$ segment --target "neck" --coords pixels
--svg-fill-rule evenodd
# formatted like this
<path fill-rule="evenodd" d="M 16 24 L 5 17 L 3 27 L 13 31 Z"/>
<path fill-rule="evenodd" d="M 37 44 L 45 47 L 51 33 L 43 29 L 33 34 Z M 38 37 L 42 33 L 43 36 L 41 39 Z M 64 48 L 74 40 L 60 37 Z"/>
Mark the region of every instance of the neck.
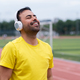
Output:
<path fill-rule="evenodd" d="M 34 45 L 34 46 L 38 44 L 38 42 L 36 36 L 37 35 L 30 35 L 24 34 L 26 35 L 21 35 L 25 41 L 29 44 Z"/>

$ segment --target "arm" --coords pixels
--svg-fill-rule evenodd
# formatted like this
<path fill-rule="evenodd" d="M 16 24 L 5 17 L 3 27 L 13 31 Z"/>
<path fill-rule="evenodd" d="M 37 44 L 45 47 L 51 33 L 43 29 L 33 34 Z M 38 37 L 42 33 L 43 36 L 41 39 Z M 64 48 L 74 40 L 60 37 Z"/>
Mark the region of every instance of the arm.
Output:
<path fill-rule="evenodd" d="M 0 66 L 0 80 L 9 80 L 11 76 L 12 72 L 12 69 L 7 68 L 2 66 Z"/>
<path fill-rule="evenodd" d="M 47 72 L 47 80 L 53 80 L 52 69 L 50 67 Z"/>

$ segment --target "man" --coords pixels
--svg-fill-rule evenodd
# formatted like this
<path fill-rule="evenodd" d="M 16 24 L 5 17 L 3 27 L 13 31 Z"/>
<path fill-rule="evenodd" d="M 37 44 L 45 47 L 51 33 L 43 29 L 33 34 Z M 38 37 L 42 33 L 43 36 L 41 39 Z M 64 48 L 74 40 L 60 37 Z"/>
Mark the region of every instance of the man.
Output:
<path fill-rule="evenodd" d="M 46 43 L 42 41 L 37 38 L 36 37 L 37 34 L 40 29 L 40 23 L 36 16 L 31 10 L 29 7 L 27 7 L 20 9 L 17 13 L 17 20 L 21 22 L 22 28 L 20 26 L 20 30 L 18 25 L 17 23 L 18 28 L 17 26 L 16 29 L 20 31 L 21 35 L 22 36 L 10 42 L 4 47 L 1 55 L 0 68 L 0 80 L 10 80 L 8 79 L 13 80 L 53 80 L 52 69 L 51 69 L 53 66 L 53 57 L 51 47 Z"/>

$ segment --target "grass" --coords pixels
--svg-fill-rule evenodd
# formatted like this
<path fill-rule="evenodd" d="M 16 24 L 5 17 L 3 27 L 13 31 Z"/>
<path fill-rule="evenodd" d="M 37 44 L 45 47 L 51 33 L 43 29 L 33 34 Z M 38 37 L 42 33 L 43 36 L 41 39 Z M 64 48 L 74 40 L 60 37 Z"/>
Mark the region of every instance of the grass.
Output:
<path fill-rule="evenodd" d="M 80 38 L 78 39 L 74 39 L 76 38 L 72 39 L 53 39 L 53 53 L 54 57 L 65 59 L 71 60 L 78 61 L 80 62 Z M 49 43 L 49 40 L 45 41 Z"/>
<path fill-rule="evenodd" d="M 72 39 L 53 39 L 53 53 L 54 57 L 56 57 L 66 59 L 77 61 L 80 61 L 80 39 L 74 39 L 76 38 Z M 5 45 L 7 43 L 12 40 L 0 40 L 0 48 L 3 48 Z M 46 41 L 49 43 L 49 40 Z"/>
<path fill-rule="evenodd" d="M 80 55 L 74 55 L 64 54 L 54 53 L 54 57 L 65 59 L 76 61 L 80 62 Z"/>
<path fill-rule="evenodd" d="M 54 57 L 56 57 L 70 60 L 79 61 L 80 61 L 80 39 L 74 39 L 76 38 L 72 39 L 53 39 L 53 49 Z"/>
<path fill-rule="evenodd" d="M 10 41 L 11 41 L 11 39 L 9 40 L 1 39 L 0 42 L 0 48 L 2 48 Z"/>
<path fill-rule="evenodd" d="M 71 54 L 80 54 L 80 39 L 53 39 L 53 49 L 55 53 L 57 52 Z"/>

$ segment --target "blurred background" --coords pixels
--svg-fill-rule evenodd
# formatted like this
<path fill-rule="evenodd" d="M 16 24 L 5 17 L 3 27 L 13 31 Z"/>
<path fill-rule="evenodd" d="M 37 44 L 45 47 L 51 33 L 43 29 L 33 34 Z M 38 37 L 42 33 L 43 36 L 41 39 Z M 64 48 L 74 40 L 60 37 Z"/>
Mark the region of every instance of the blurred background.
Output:
<path fill-rule="evenodd" d="M 0 0 L 0 48 L 2 49 L 5 45 L 8 42 L 20 36 L 20 34 L 19 32 L 15 30 L 14 26 L 15 16 L 15 12 L 19 10 L 21 8 L 28 6 L 32 9 L 33 13 L 37 15 L 37 17 L 40 21 L 41 23 L 44 22 L 51 22 L 52 24 L 52 47 L 54 58 L 65 59 L 73 61 L 80 62 L 80 0 Z M 44 36 L 48 36 L 45 41 L 49 43 L 50 39 L 49 35 L 50 33 L 50 24 L 44 24 L 43 26 L 42 24 L 41 30 L 41 34 L 42 38 L 41 38 L 43 41 Z"/>
<path fill-rule="evenodd" d="M 0 0 L 0 39 L 6 39 L 7 37 L 13 39 L 16 37 L 20 36 L 20 33 L 19 32 L 15 30 L 14 26 L 14 22 L 16 18 L 15 15 L 16 11 L 17 11 L 21 8 L 28 6 L 31 8 L 34 13 L 35 14 L 36 14 L 38 19 L 39 19 L 41 23 L 45 21 L 46 21 L 46 23 L 51 21 L 52 23 L 52 35 L 53 39 L 52 37 L 53 44 L 52 44 L 54 56 L 57 57 L 61 56 L 60 55 L 60 53 L 62 57 L 63 53 L 65 55 L 69 54 L 69 56 L 70 56 L 74 54 L 74 55 L 79 56 L 80 54 L 80 42 L 79 44 L 80 38 L 80 0 L 46 0 L 48 1 L 44 0 Z M 44 28 L 41 29 L 43 37 L 44 35 L 49 36 L 50 31 L 49 30 L 49 26 L 51 25 L 47 24 L 49 25 L 43 25 Z M 4 45 L 3 44 L 1 45 L 2 41 L 0 44 L 0 46 L 2 49 Z M 78 60 L 76 61 L 80 61 L 80 59 L 77 58 L 79 57 L 75 58 L 76 59 Z M 70 57 L 69 59 L 71 59 Z M 58 55 L 59 53 L 59 56 Z"/>
<path fill-rule="evenodd" d="M 79 43 L 80 39 L 80 0 L 46 0 L 48 1 L 44 0 L 33 0 L 35 1 L 31 0 L 0 0 L 0 40 L 2 40 L 0 43 L 0 46 L 2 49 L 7 42 L 6 43 L 6 40 L 4 44 L 4 40 L 8 38 L 9 40 L 9 41 L 16 38 L 16 37 L 20 36 L 20 33 L 19 32 L 15 30 L 14 26 L 14 22 L 16 18 L 15 16 L 15 12 L 19 10 L 21 8 L 28 6 L 31 8 L 34 13 L 35 14 L 36 14 L 38 19 L 39 19 L 42 24 L 42 22 L 46 22 L 46 23 L 51 21 L 52 23 L 52 41 L 53 41 L 52 45 L 54 56 L 54 57 L 67 58 L 71 60 L 73 60 L 80 61 L 80 58 L 77 57 L 80 57 L 80 41 Z M 42 30 L 41 28 L 42 34 L 39 36 L 43 35 L 44 36 L 48 36 L 49 38 L 49 33 L 50 33 L 49 29 L 50 25 L 45 24 L 44 26 L 43 24 Z M 47 42 L 49 43 L 49 39 Z M 76 54 L 76 58 L 75 56 Z M 3 41 L 3 44 L 2 42 Z"/>

